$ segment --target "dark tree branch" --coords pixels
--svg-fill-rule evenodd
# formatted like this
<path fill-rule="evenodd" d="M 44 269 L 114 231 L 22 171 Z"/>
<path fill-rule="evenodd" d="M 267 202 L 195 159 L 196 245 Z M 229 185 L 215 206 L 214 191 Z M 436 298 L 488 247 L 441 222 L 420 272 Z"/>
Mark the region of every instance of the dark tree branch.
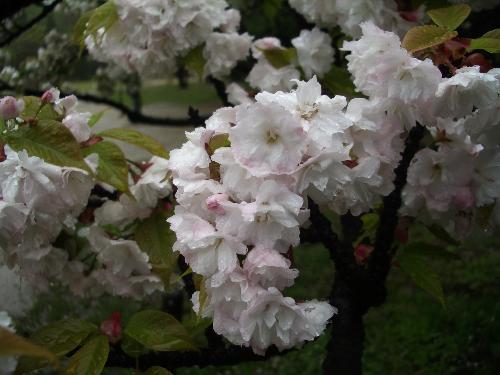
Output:
<path fill-rule="evenodd" d="M 124 104 L 108 98 L 98 96 L 93 94 L 81 93 L 71 90 L 70 94 L 66 92 L 65 93 L 61 92 L 61 96 L 73 94 L 81 100 L 99 104 L 104 104 L 116 109 L 123 113 L 132 123 L 140 123 L 152 125 L 171 126 L 202 126 L 207 118 L 206 116 L 199 116 L 197 110 L 190 108 L 188 112 L 189 117 L 185 118 L 156 117 L 143 114 L 142 112 L 136 111 L 130 108 Z M 0 83 L 0 92 L 12 92 L 16 91 L 15 88 L 4 83 Z M 44 93 L 39 90 L 25 89 L 22 94 L 27 95 L 40 96 Z"/>
<path fill-rule="evenodd" d="M 363 317 L 370 307 L 382 304 L 386 298 L 386 280 L 390 267 L 392 257 L 391 250 L 394 238 L 394 233 L 398 219 L 398 212 L 401 205 L 401 193 L 406 182 L 408 169 L 411 161 L 418 150 L 424 133 L 424 127 L 418 124 L 409 133 L 401 159 L 395 171 L 394 190 L 383 200 L 384 206 L 380 216 L 380 224 L 377 230 L 375 248 L 368 260 L 367 266 L 357 264 L 352 244 L 358 236 L 362 226 L 359 219 L 349 214 L 343 215 L 341 219 L 343 231 L 342 241 L 339 241 L 337 235 L 331 232 L 330 222 L 322 215 L 317 206 L 310 200 L 309 205 L 316 238 L 321 241 L 330 252 L 330 256 L 335 264 L 335 276 L 332 291 L 330 297 L 330 303 L 338 309 L 338 313 L 332 319 L 332 337 L 327 345 L 327 355 L 323 363 L 324 374 L 339 374 L 360 375 L 362 371 L 362 359 L 365 333 L 364 328 Z"/>
<path fill-rule="evenodd" d="M 3 47 L 7 45 L 17 38 L 51 13 L 55 8 L 58 4 L 62 2 L 62 0 L 54 0 L 51 4 L 42 6 L 42 10 L 37 16 L 32 19 L 26 24 L 17 26 L 17 29 L 11 32 L 7 31 L 8 35 L 0 41 L 0 47 Z M 23 1 L 19 1 L 19 3 L 23 3 Z M 2 23 L 4 18 L 2 15 Z"/>
<path fill-rule="evenodd" d="M 385 286 L 385 281 L 389 272 L 393 254 L 391 252 L 394 240 L 394 234 L 398 221 L 398 212 L 402 203 L 401 193 L 406 183 L 408 170 L 411 161 L 420 147 L 420 143 L 423 137 L 425 128 L 422 125 L 418 124 L 412 128 L 405 142 L 405 148 L 400 161 L 395 171 L 394 190 L 387 196 L 383 199 L 383 209 L 380 215 L 380 223 L 376 235 L 374 250 L 368 260 L 368 271 L 374 284 L 380 285 L 383 289 L 377 299 L 371 302 L 371 306 L 378 306 L 384 302 L 387 294 Z"/>
<path fill-rule="evenodd" d="M 10 18 L 23 9 L 28 7 L 28 6 L 42 3 L 42 0 L 12 0 L 10 1 L 2 2 L 2 5 L 0 13 L 0 21 Z"/>
<path fill-rule="evenodd" d="M 222 346 L 211 347 L 195 352 L 153 352 L 140 356 L 137 361 L 140 370 L 145 370 L 152 366 L 161 366 L 171 370 L 182 367 L 186 367 L 199 366 L 197 367 L 235 365 L 243 362 L 256 361 L 265 361 L 272 357 L 288 353 L 296 349 L 279 352 L 275 347 L 268 349 L 266 356 L 255 355 L 250 348 L 244 348 L 236 346 Z M 128 356 L 118 347 L 113 347 L 106 363 L 106 367 L 116 367 L 135 368 L 136 364 L 135 359 Z"/>
<path fill-rule="evenodd" d="M 215 89 L 218 96 L 222 102 L 224 106 L 230 106 L 233 105 L 229 102 L 227 93 L 226 92 L 226 87 L 223 81 L 217 79 L 210 75 L 207 79 L 213 86 Z"/>

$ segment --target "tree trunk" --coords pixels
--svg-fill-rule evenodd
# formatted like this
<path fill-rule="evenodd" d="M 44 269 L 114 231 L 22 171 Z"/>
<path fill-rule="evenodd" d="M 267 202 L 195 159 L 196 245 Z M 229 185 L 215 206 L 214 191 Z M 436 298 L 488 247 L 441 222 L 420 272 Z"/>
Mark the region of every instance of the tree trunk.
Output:
<path fill-rule="evenodd" d="M 336 277 L 331 297 L 330 303 L 334 306 L 338 308 L 338 313 L 333 317 L 331 325 L 332 336 L 327 345 L 327 355 L 323 363 L 323 374 L 330 374 L 355 375 L 362 375 L 362 360 L 364 336 L 363 314 L 362 309 L 357 300 L 355 293 L 340 277 Z"/>

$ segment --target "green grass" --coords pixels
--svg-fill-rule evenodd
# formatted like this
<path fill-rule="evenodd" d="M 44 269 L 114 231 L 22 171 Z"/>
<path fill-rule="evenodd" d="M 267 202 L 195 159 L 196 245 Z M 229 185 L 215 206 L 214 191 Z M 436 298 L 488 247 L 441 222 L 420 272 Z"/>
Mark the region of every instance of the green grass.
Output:
<path fill-rule="evenodd" d="M 146 82 L 141 91 L 143 105 L 149 105 L 161 103 L 167 103 L 171 105 L 187 106 L 191 105 L 195 107 L 201 104 L 212 103 L 218 103 L 218 98 L 212 86 L 204 82 L 191 82 L 186 90 L 181 88 L 175 83 L 159 82 Z M 68 83 L 68 86 L 80 92 L 88 92 L 95 93 L 96 89 L 96 82 L 88 81 L 76 81 Z M 130 106 L 132 101 L 125 95 L 117 93 L 112 98 L 116 100 L 121 101 Z"/>

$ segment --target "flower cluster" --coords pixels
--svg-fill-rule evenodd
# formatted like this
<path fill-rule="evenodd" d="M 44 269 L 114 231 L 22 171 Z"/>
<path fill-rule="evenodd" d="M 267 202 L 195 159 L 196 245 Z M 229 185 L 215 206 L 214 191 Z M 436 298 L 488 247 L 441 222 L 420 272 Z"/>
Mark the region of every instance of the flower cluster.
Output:
<path fill-rule="evenodd" d="M 392 31 L 401 36 L 414 24 L 401 16 L 397 8 L 397 4 L 395 0 L 381 0 L 377 1 L 367 0 L 289 0 L 289 4 L 309 21 L 323 27 L 333 27 L 338 25 L 346 35 L 356 38 L 361 35 L 361 30 L 359 25 L 364 22 L 370 21 L 384 30 Z"/>
<path fill-rule="evenodd" d="M 227 74 L 237 61 L 247 57 L 252 38 L 246 33 L 241 35 L 236 32 L 240 19 L 239 11 L 227 9 L 227 3 L 223 0 L 191 0 L 182 2 L 171 0 L 116 0 L 115 4 L 118 12 L 118 19 L 106 32 L 103 27 L 98 31 L 98 35 L 89 35 L 85 41 L 91 55 L 98 61 L 113 62 L 128 71 L 134 71 L 144 76 L 157 76 L 176 71 L 176 58 L 184 56 L 193 49 L 204 44 L 203 55 L 207 61 L 205 67 L 205 74 L 212 74 L 218 76 Z"/>
<path fill-rule="evenodd" d="M 279 39 L 272 37 L 268 37 L 256 40 L 253 44 L 252 49 L 252 54 L 256 61 L 247 78 L 247 81 L 253 88 L 264 91 L 275 92 L 279 90 L 289 90 L 294 86 L 293 79 L 299 79 L 301 75 L 299 69 L 301 68 L 307 80 L 314 75 L 322 76 L 328 72 L 334 60 L 334 51 L 331 45 L 332 42 L 330 36 L 317 28 L 310 30 L 302 30 L 299 36 L 291 40 L 297 56 L 295 64 L 292 63 L 278 68 L 274 66 L 266 57 L 265 51 L 286 51 L 287 49 L 282 46 Z M 234 87 L 229 92 L 234 95 L 233 91 L 238 87 Z"/>
<path fill-rule="evenodd" d="M 300 303 L 283 296 L 282 291 L 293 283 L 299 271 L 292 268 L 288 255 L 300 241 L 300 226 L 308 220 L 307 198 L 328 206 L 338 214 L 351 213 L 357 216 L 368 211 L 393 189 L 394 171 L 401 157 L 404 138 L 408 131 L 419 123 L 426 126 L 433 139 L 415 157 L 408 172 L 408 185 L 404 192 L 404 213 L 421 216 L 424 210 L 433 218 L 462 218 L 473 213 L 473 207 L 495 204 L 500 194 L 500 165 L 498 127 L 499 89 L 498 70 L 480 74 L 478 67 L 460 69 L 452 78 L 443 78 L 440 71 L 431 61 L 414 58 L 403 48 L 397 35 L 382 30 L 370 22 L 361 24 L 363 35 L 360 40 L 344 43 L 349 68 L 357 89 L 368 97 L 352 99 L 348 104 L 345 97 L 321 95 L 321 87 L 315 76 L 307 82 L 294 80 L 298 87 L 290 92 L 260 92 L 253 100 L 240 94 L 242 105 L 217 110 L 203 127 L 187 133 L 188 141 L 179 149 L 172 151 L 169 166 L 172 171 L 178 205 L 169 221 L 178 239 L 173 247 L 183 255 L 193 271 L 203 276 L 203 286 L 193 296 L 194 309 L 201 315 L 213 317 L 214 330 L 235 344 L 249 346 L 261 354 L 272 343 L 280 349 L 288 348 L 319 334 L 335 310 L 327 304 L 315 301 Z M 256 42 L 257 55 L 265 45 L 280 48 L 278 40 L 267 38 Z"/>
<path fill-rule="evenodd" d="M 104 229 L 110 226 L 122 228 L 137 220 L 149 217 L 159 200 L 171 194 L 171 184 L 166 178 L 166 159 L 154 157 L 130 178 L 130 196 L 121 193 L 118 200 L 103 200 L 95 191 L 96 180 L 88 172 L 79 168 L 61 167 L 47 162 L 36 156 L 30 156 L 26 150 L 15 151 L 7 144 L 2 147 L 3 154 L 0 165 L 0 256 L 9 267 L 16 267 L 22 277 L 39 289 L 46 289 L 50 281 L 57 280 L 66 285 L 77 295 L 109 293 L 115 295 L 139 298 L 158 290 L 163 290 L 163 281 L 152 272 L 148 257 L 133 239 L 117 237 L 116 233 L 109 233 Z M 77 142 L 87 142 L 91 137 L 91 130 L 88 124 L 91 114 L 76 111 L 77 98 L 72 95 L 60 99 L 58 89 L 50 89 L 41 98 L 42 107 L 51 106 L 60 117 L 62 125 L 68 128 Z M 5 122 L 5 132 L 27 125 L 21 116 L 25 103 L 12 97 L 5 97 L 0 100 L 0 114 Z M 86 159 L 86 163 L 95 171 L 100 162 L 98 154 L 92 153 Z M 113 194 L 114 188 L 98 182 L 97 190 L 107 189 Z"/>
<path fill-rule="evenodd" d="M 408 171 L 408 183 L 403 193 L 404 203 L 403 213 L 425 220 L 433 220 L 452 232 L 466 234 L 471 227 L 478 207 L 491 207 L 497 215 L 492 218 L 498 225 L 500 209 L 497 202 L 500 195 L 500 142 L 499 123 L 500 93 L 500 69 L 493 69 L 486 73 L 481 73 L 478 66 L 458 69 L 451 78 L 443 78 L 438 68 L 429 60 L 422 61 L 414 58 L 400 46 L 399 38 L 393 33 L 383 31 L 372 24 L 366 23 L 361 25 L 363 37 L 357 41 L 344 43 L 344 50 L 351 52 L 347 57 L 349 69 L 353 76 L 357 89 L 369 97 L 364 103 L 360 112 L 372 111 L 395 117 L 396 121 L 408 129 L 418 122 L 427 128 L 432 138 L 431 144 L 417 153 Z"/>

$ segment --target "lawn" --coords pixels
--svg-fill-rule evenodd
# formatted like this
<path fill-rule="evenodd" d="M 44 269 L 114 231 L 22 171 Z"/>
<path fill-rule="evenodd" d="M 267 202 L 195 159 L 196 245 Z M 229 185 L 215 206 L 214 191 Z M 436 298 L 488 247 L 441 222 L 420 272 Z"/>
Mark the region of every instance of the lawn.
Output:
<path fill-rule="evenodd" d="M 214 88 L 207 83 L 197 80 L 190 82 L 187 89 L 180 88 L 176 82 L 171 82 L 164 80 L 150 81 L 145 83 L 141 91 L 141 96 L 144 106 L 162 103 L 167 103 L 174 106 L 178 105 L 187 106 L 191 105 L 195 107 L 201 104 L 213 103 L 218 101 Z M 96 93 L 96 83 L 91 81 L 75 81 L 68 83 L 69 87 L 83 93 Z M 131 105 L 131 99 L 117 91 L 112 98 L 118 101 L 121 101 L 128 105 Z"/>

